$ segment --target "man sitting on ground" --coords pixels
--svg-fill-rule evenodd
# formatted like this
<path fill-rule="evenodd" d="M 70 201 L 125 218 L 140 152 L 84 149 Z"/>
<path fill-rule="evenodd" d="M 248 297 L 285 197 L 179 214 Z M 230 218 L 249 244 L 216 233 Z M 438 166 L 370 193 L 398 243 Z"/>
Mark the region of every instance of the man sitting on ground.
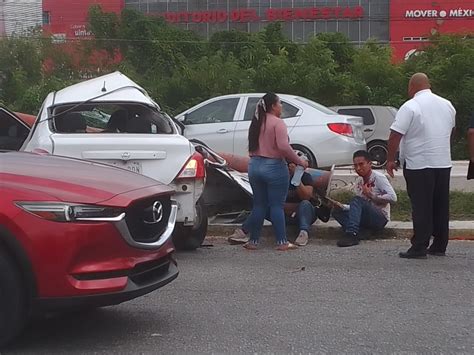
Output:
<path fill-rule="evenodd" d="M 313 195 L 312 176 L 304 171 L 299 186 L 292 186 L 291 181 L 294 174 L 296 166 L 293 162 L 288 164 L 290 176 L 289 190 L 284 208 L 287 224 L 297 225 L 299 229 L 299 233 L 294 243 L 302 247 L 308 243 L 308 235 L 311 225 L 315 222 L 318 217 L 324 222 L 327 222 L 329 218 L 329 210 L 325 207 L 316 207 L 312 205 Z M 234 244 L 242 244 L 248 241 L 248 229 L 246 226 L 247 221 L 245 221 L 241 228 L 237 229 L 228 239 L 229 243 Z M 269 213 L 266 218 L 269 220 Z"/>
<path fill-rule="evenodd" d="M 333 217 L 340 223 L 346 235 L 336 243 L 340 247 L 347 247 L 359 244 L 359 231 L 361 227 L 366 229 L 377 230 L 382 230 L 390 219 L 390 204 L 397 201 L 396 193 L 385 175 L 380 172 L 372 171 L 372 164 L 370 156 L 368 152 L 361 150 L 354 153 L 353 158 L 353 162 L 356 173 L 359 175 L 354 188 L 356 196 L 350 201 L 349 205 L 344 205 L 334 202 L 333 205 Z"/>

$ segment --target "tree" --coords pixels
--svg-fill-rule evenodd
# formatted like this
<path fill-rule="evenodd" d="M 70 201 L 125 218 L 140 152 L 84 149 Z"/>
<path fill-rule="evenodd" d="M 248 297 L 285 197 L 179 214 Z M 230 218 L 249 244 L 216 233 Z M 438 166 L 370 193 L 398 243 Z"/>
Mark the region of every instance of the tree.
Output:
<path fill-rule="evenodd" d="M 431 44 L 427 46 L 416 55 L 412 56 L 403 66 L 407 78 L 416 72 L 425 72 L 430 78 L 433 91 L 438 94 L 450 100 L 453 104 L 457 111 L 456 122 L 458 132 L 453 152 L 454 158 L 467 158 L 467 146 L 465 138 L 465 134 L 468 124 L 468 120 L 470 116 L 474 111 L 474 37 L 465 35 L 437 35 L 431 38 Z"/>
<path fill-rule="evenodd" d="M 426 72 L 431 78 L 434 91 L 451 100 L 457 110 L 457 124 L 461 134 L 453 154 L 457 158 L 465 157 L 466 152 L 463 139 L 468 117 L 474 110 L 474 43 L 472 35 L 435 35 L 424 49 L 404 63 L 394 63 L 389 47 L 370 40 L 361 48 L 352 47 L 347 37 L 340 33 L 320 33 L 303 45 L 294 43 L 285 37 L 280 23 L 270 23 L 262 31 L 251 34 L 235 31 L 216 32 L 208 42 L 196 34 L 168 24 L 162 18 L 148 17 L 141 13 L 126 8 L 120 15 L 103 12 L 99 6 L 93 6 L 89 13 L 89 29 L 95 34 L 95 40 L 78 43 L 57 44 L 36 32 L 29 38 L 0 39 L 0 101 L 14 109 L 27 112 L 37 112 L 47 93 L 64 87 L 84 78 L 109 72 L 117 68 L 141 85 L 167 110 L 177 113 L 207 98 L 223 94 L 242 92 L 269 91 L 301 95 L 327 105 L 367 104 L 400 106 L 406 99 L 406 87 L 409 77 L 416 72 Z"/>
<path fill-rule="evenodd" d="M 368 41 L 363 48 L 356 51 L 353 60 L 353 64 L 349 67 L 354 85 L 356 104 L 388 105 L 398 107 L 404 100 L 406 90 L 404 86 L 404 76 L 399 66 L 392 63 L 392 57 L 390 48 L 386 46 L 381 45 L 374 41 Z"/>
<path fill-rule="evenodd" d="M 344 71 L 348 70 L 350 66 L 353 62 L 354 56 L 356 52 L 356 48 L 350 43 L 348 38 L 343 34 L 339 32 L 327 32 L 325 33 L 320 33 L 316 35 L 316 38 L 325 44 L 326 47 L 333 53 L 332 56 L 334 60 L 338 65 L 338 71 Z"/>
<path fill-rule="evenodd" d="M 13 109 L 20 109 L 19 101 L 26 89 L 35 84 L 41 80 L 41 71 L 42 59 L 41 38 L 35 38 L 29 39 L 16 37 L 0 39 L 0 100 Z"/>

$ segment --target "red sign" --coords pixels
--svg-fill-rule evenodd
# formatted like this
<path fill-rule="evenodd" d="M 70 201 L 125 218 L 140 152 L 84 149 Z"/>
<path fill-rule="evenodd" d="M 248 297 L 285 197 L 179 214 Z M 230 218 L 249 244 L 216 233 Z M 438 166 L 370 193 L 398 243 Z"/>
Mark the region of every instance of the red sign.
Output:
<path fill-rule="evenodd" d="M 48 16 L 50 22 L 43 26 L 44 30 L 52 34 L 59 41 L 63 41 L 67 38 L 86 38 L 91 36 L 91 32 L 87 28 L 87 17 L 90 6 L 96 5 L 100 5 L 104 12 L 113 12 L 120 14 L 125 5 L 124 0 L 80 0 L 73 1 L 43 0 L 43 14 Z"/>
<path fill-rule="evenodd" d="M 442 34 L 455 33 L 473 33 L 474 29 L 474 9 L 472 1 L 460 0 L 438 0 L 434 2 L 431 0 L 399 0 L 390 2 L 390 38 L 395 57 L 400 60 L 406 59 L 411 55 L 422 49 L 429 41 L 430 36 L 438 33 Z"/>
<path fill-rule="evenodd" d="M 226 11 L 196 11 L 168 12 L 157 15 L 164 17 L 168 22 L 175 23 L 221 23 L 229 21 L 231 22 L 282 21 L 306 20 L 308 21 L 334 19 L 357 19 L 362 18 L 364 14 L 364 10 L 362 6 L 348 7 L 341 7 L 315 7 L 293 8 L 270 8 L 266 10 L 263 18 L 259 16 L 256 9 L 249 8 Z"/>

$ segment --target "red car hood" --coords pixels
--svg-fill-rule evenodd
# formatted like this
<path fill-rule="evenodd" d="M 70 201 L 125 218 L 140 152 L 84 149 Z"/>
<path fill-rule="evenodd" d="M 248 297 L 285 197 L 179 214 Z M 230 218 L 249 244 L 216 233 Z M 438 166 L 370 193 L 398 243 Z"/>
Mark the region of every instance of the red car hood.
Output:
<path fill-rule="evenodd" d="M 174 192 L 170 187 L 150 178 L 121 169 L 95 163 L 62 157 L 15 152 L 0 152 L 0 182 L 3 186 L 43 193 L 65 202 L 93 204 L 104 202 L 113 199 L 116 206 L 125 206 L 133 200 L 139 199 L 154 194 L 170 194 Z M 119 194 L 123 198 L 116 198 Z"/>

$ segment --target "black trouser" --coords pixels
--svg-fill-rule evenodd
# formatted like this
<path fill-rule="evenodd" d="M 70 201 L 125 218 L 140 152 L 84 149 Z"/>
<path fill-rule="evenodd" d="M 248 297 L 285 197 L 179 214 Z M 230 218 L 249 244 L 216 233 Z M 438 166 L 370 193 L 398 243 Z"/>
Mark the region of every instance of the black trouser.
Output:
<path fill-rule="evenodd" d="M 417 251 L 425 251 L 428 247 L 431 236 L 434 237 L 431 248 L 436 251 L 444 252 L 447 246 L 449 237 L 449 196 L 450 174 L 451 168 L 430 168 L 418 170 L 405 169 L 403 171 L 407 186 L 407 192 L 411 202 L 414 234 L 411 240 L 412 248 Z"/>

